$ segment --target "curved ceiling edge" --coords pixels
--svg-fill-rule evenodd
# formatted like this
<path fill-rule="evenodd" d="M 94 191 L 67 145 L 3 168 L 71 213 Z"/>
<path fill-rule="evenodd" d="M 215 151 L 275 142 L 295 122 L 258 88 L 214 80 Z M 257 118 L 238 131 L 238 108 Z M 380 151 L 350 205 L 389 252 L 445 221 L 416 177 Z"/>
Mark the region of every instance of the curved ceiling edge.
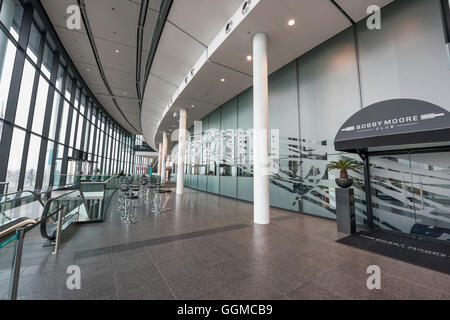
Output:
<path fill-rule="evenodd" d="M 77 0 L 78 4 L 80 8 L 82 20 L 86 30 L 92 50 L 94 54 L 97 66 L 102 79 L 114 104 L 119 112 L 126 121 L 135 131 L 136 134 L 142 132 L 136 128 L 129 120 L 123 112 L 119 106 L 116 99 L 114 94 L 106 78 L 104 71 L 97 48 L 95 42 L 94 38 L 87 14 L 85 0 Z"/>
<path fill-rule="evenodd" d="M 142 123 L 142 118 L 143 109 L 141 112 L 141 124 L 146 141 L 156 150 L 158 135 L 161 131 L 161 126 L 165 120 L 169 117 L 175 109 L 176 103 L 181 99 L 190 99 L 185 97 L 182 98 L 181 95 L 186 87 L 190 85 L 202 68 L 210 62 L 215 63 L 209 60 L 214 53 L 221 45 L 233 32 L 249 14 L 257 6 L 261 0 L 246 0 L 241 3 L 238 8 L 227 20 L 229 22 L 224 24 L 220 30 L 189 70 L 188 73 L 167 102 L 163 112 L 160 117 L 156 128 L 146 128 L 150 130 L 150 135 L 146 132 L 144 133 L 145 127 Z M 219 106 L 219 104 L 215 104 L 207 101 L 204 102 L 215 108 Z M 145 96 L 147 93 L 147 88 L 145 88 L 143 104 L 145 101 Z M 247 77 L 251 78 L 251 75 L 244 75 Z"/>

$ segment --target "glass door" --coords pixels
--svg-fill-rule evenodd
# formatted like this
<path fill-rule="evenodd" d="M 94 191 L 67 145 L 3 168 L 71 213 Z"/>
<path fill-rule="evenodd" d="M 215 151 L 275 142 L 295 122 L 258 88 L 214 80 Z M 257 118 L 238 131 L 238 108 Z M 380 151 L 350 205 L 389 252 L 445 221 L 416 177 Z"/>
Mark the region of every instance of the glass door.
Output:
<path fill-rule="evenodd" d="M 409 155 L 394 155 L 390 156 L 370 156 L 370 173 L 372 200 L 373 222 L 375 228 L 401 232 L 410 234 L 416 222 L 415 209 L 415 197 L 411 180 L 410 159 Z"/>
<path fill-rule="evenodd" d="M 450 241 L 450 153 L 427 153 L 425 154 L 411 154 L 410 158 L 411 172 L 411 177 L 413 190 L 416 221 L 410 233 L 421 236 Z"/>

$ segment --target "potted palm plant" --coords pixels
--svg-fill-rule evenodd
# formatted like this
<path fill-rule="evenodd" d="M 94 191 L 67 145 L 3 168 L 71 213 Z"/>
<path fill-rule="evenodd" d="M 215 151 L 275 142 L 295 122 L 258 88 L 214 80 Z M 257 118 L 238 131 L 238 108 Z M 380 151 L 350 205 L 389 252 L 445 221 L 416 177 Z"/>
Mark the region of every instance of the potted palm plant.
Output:
<path fill-rule="evenodd" d="M 349 188 L 353 183 L 353 179 L 348 178 L 348 170 L 352 170 L 355 171 L 356 169 L 360 167 L 360 165 L 357 161 L 353 159 L 349 159 L 343 160 L 342 159 L 337 161 L 332 161 L 327 165 L 327 169 L 328 171 L 335 170 L 340 170 L 340 177 L 335 179 L 336 184 L 340 187 L 343 188 Z"/>

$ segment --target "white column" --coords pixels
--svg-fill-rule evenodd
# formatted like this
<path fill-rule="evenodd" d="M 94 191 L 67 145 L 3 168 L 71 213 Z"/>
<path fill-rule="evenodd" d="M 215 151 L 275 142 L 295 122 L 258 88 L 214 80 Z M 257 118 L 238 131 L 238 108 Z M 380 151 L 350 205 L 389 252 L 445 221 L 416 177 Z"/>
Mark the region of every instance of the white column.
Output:
<path fill-rule="evenodd" d="M 178 149 L 178 153 L 177 176 L 177 181 L 176 194 L 183 194 L 184 186 L 184 167 L 185 163 L 186 145 L 186 123 L 187 113 L 186 109 L 181 109 L 179 115 L 179 126 Z"/>
<path fill-rule="evenodd" d="M 167 156 L 166 158 L 167 152 L 167 146 L 168 142 L 167 133 L 165 132 L 163 132 L 163 144 L 162 153 L 161 160 L 162 158 L 161 169 L 161 182 L 164 183 L 166 182 L 166 162 Z"/>
<path fill-rule="evenodd" d="M 253 139 L 253 146 L 254 150 L 253 154 L 254 184 L 254 222 L 257 224 L 270 224 L 269 173 L 268 140 L 268 77 L 267 54 L 267 35 L 263 33 L 256 33 L 253 38 L 253 126 L 254 130 Z"/>
<path fill-rule="evenodd" d="M 158 174 L 161 178 L 162 176 L 161 170 L 162 158 L 162 143 L 159 143 L 158 154 Z"/>

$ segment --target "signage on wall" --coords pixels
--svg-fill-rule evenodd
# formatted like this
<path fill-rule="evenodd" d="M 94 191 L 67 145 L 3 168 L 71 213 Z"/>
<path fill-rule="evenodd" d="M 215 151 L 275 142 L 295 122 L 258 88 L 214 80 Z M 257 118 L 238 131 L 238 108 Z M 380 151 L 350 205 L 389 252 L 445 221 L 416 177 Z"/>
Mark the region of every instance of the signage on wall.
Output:
<path fill-rule="evenodd" d="M 409 99 L 394 99 L 376 103 L 361 110 L 349 118 L 340 129 L 335 139 L 335 150 L 341 151 L 355 152 L 366 148 L 421 143 L 430 143 L 450 141 L 450 113 L 446 110 L 436 105 L 424 101 Z"/>

